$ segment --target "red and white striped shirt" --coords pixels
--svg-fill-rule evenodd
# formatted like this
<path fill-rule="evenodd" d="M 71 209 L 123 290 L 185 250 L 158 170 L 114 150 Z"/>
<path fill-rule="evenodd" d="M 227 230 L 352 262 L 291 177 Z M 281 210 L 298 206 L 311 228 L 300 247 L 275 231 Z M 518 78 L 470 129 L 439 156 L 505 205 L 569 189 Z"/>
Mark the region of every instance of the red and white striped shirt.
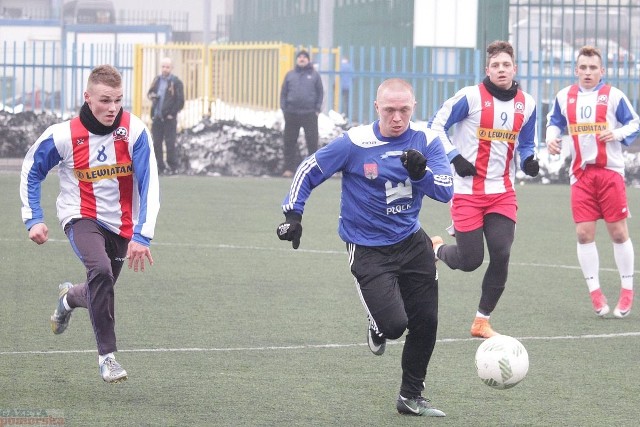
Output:
<path fill-rule="evenodd" d="M 28 151 L 22 167 L 20 190 L 22 202 L 22 218 L 28 228 L 44 221 L 44 213 L 40 205 L 41 184 L 49 171 L 59 165 L 60 192 L 57 199 L 57 212 L 60 223 L 63 227 L 74 218 L 92 218 L 114 233 L 147 245 L 153 237 L 156 220 L 159 209 L 159 187 L 156 162 L 151 136 L 145 124 L 137 117 L 127 112 L 123 112 L 120 126 L 112 133 L 105 135 L 92 134 L 87 130 L 78 117 L 49 127 Z"/>
<path fill-rule="evenodd" d="M 454 194 L 498 194 L 513 190 L 517 164 L 535 153 L 537 141 L 535 100 L 528 93 L 518 90 L 514 99 L 506 101 L 502 101 L 492 96 L 483 84 L 476 85 L 463 88 L 443 104 L 430 121 L 429 126 L 438 132 L 450 160 L 459 154 L 474 165 L 477 172 L 476 176 L 461 177 L 454 172 Z M 452 135 L 447 134 L 451 128 Z"/>
<path fill-rule="evenodd" d="M 571 155 L 570 180 L 572 184 L 577 181 L 588 164 L 613 170 L 624 176 L 624 157 L 622 149 L 623 145 L 629 146 L 639 134 L 640 120 L 626 96 L 618 89 L 600 82 L 592 91 L 581 90 L 577 84 L 566 87 L 558 92 L 554 105 L 548 116 L 548 123 L 546 137 L 547 141 L 558 138 L 565 131 L 570 137 L 572 142 L 570 148 Z M 620 142 L 608 143 L 599 141 L 598 134 L 607 129 L 613 130 L 615 140 Z"/>

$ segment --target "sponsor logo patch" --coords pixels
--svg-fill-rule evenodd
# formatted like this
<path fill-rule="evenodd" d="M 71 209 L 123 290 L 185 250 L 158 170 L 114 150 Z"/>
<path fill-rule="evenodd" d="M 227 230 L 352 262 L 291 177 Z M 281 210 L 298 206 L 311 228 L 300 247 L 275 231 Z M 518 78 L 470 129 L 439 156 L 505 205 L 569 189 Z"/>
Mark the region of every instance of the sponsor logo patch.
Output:
<path fill-rule="evenodd" d="M 132 175 L 133 171 L 132 164 L 130 161 L 129 163 L 114 165 L 94 167 L 95 168 L 79 169 L 74 169 L 74 175 L 79 181 L 86 182 L 94 182 L 106 179 L 110 179 L 125 176 Z"/>

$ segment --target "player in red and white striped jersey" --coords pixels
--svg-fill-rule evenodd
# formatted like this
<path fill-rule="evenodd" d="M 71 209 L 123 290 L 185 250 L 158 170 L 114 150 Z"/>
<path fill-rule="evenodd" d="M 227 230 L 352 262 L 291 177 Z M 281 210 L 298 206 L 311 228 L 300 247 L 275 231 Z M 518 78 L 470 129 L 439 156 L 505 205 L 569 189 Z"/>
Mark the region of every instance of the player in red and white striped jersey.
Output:
<path fill-rule="evenodd" d="M 56 201 L 58 217 L 75 253 L 84 265 L 87 273 L 85 282 L 74 286 L 68 281 L 60 285 L 58 305 L 51 319 L 52 331 L 58 335 L 67 328 L 74 307 L 88 308 L 97 343 L 101 376 L 108 382 L 118 382 L 127 378 L 127 373 L 115 360 L 116 343 L 114 309 L 114 286 L 125 261 L 135 271 L 144 271 L 146 262 L 153 263 L 149 245 L 153 237 L 159 206 L 159 190 L 157 166 L 150 134 L 145 124 L 137 117 L 122 109 L 123 92 L 121 74 L 111 65 L 101 65 L 92 70 L 84 94 L 85 101 L 78 117 L 49 127 L 37 140 L 25 157 L 21 173 L 20 194 L 22 202 L 22 218 L 29 232 L 29 238 L 37 244 L 44 244 L 48 239 L 48 230 L 40 200 L 42 183 L 50 170 L 57 166 L 61 190 Z"/>
<path fill-rule="evenodd" d="M 471 328 L 471 336 L 488 338 L 496 334 L 488 321 L 505 288 L 511 248 L 514 239 L 517 207 L 514 185 L 517 166 L 529 176 L 536 176 L 540 170 L 535 154 L 537 142 L 536 127 L 536 105 L 531 95 L 522 91 L 514 78 L 517 70 L 513 48 L 507 41 L 495 41 L 487 47 L 486 78 L 478 85 L 463 88 L 443 104 L 430 121 L 429 126 L 438 132 L 454 170 L 454 194 L 451 205 L 451 212 L 456 245 L 445 244 L 440 236 L 433 237 L 435 255 L 450 268 L 473 272 L 483 263 L 485 238 L 489 253 L 489 265 L 483 278 L 481 296 L 477 312 Z M 451 129 L 454 135 L 447 134 Z"/>
<path fill-rule="evenodd" d="M 593 308 L 598 316 L 605 316 L 610 310 L 600 286 L 599 275 L 599 257 L 595 242 L 596 224 L 599 219 L 603 219 L 613 244 L 614 256 L 621 282 L 620 295 L 613 314 L 617 317 L 626 317 L 630 312 L 633 300 L 634 249 L 628 232 L 627 219 L 630 215 L 626 196 L 623 146 L 629 146 L 639 135 L 640 119 L 625 94 L 617 88 L 604 83 L 603 78 L 605 71 L 599 50 L 591 46 L 585 46 L 579 50 L 575 70 L 578 82 L 559 91 L 548 117 L 546 141 L 550 154 L 561 154 L 561 136 L 564 132 L 571 142 L 568 150 L 571 156 L 570 176 L 572 213 L 576 226 L 578 259 L 589 290 Z"/>

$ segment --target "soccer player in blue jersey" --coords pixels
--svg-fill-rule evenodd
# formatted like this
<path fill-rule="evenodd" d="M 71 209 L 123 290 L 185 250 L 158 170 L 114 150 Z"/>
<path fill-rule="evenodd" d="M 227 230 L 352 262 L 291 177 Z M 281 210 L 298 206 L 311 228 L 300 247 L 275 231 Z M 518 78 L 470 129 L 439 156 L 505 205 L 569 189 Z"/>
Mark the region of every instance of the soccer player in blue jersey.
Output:
<path fill-rule="evenodd" d="M 305 204 L 313 189 L 340 171 L 342 175 L 341 210 L 337 232 L 346 243 L 351 271 L 369 320 L 367 337 L 370 349 L 376 356 L 384 353 L 387 339 L 399 339 L 407 329 L 402 358 L 402 379 L 396 407 L 401 414 L 429 416 L 446 416 L 422 396 L 427 367 L 435 345 L 438 320 L 438 281 L 431 239 L 422 228 L 418 218 L 424 195 L 446 204 L 451 199 L 453 191 L 451 170 L 442 143 L 434 132 L 411 121 L 416 102 L 412 86 L 404 80 L 394 78 L 383 81 L 378 88 L 374 105 L 380 119 L 371 124 L 354 127 L 304 160 L 298 167 L 282 206 L 286 220 L 276 228 L 280 240 L 291 241 L 294 249 L 299 248 L 302 231 L 301 222 Z"/>

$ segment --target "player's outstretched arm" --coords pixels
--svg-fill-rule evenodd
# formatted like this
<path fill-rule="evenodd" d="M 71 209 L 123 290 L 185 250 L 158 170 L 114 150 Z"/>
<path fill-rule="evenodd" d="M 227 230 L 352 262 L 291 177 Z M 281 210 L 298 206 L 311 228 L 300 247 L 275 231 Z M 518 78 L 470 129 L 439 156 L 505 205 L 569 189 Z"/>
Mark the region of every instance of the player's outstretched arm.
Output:
<path fill-rule="evenodd" d="M 291 241 L 293 249 L 298 249 L 302 233 L 302 227 L 301 223 L 302 215 L 294 212 L 289 212 L 285 214 L 285 222 L 279 224 L 276 230 L 278 236 L 280 240 Z"/>
<path fill-rule="evenodd" d="M 44 243 L 48 240 L 48 228 L 45 223 L 38 223 L 33 225 L 29 231 L 29 238 L 34 242 L 40 245 Z"/>
<path fill-rule="evenodd" d="M 153 259 L 151 255 L 150 248 L 139 243 L 134 241 L 130 241 L 128 246 L 126 258 L 128 259 L 128 265 L 129 269 L 133 268 L 136 273 L 140 269 L 143 273 L 145 269 L 145 258 L 148 260 L 150 265 L 153 265 Z"/>

